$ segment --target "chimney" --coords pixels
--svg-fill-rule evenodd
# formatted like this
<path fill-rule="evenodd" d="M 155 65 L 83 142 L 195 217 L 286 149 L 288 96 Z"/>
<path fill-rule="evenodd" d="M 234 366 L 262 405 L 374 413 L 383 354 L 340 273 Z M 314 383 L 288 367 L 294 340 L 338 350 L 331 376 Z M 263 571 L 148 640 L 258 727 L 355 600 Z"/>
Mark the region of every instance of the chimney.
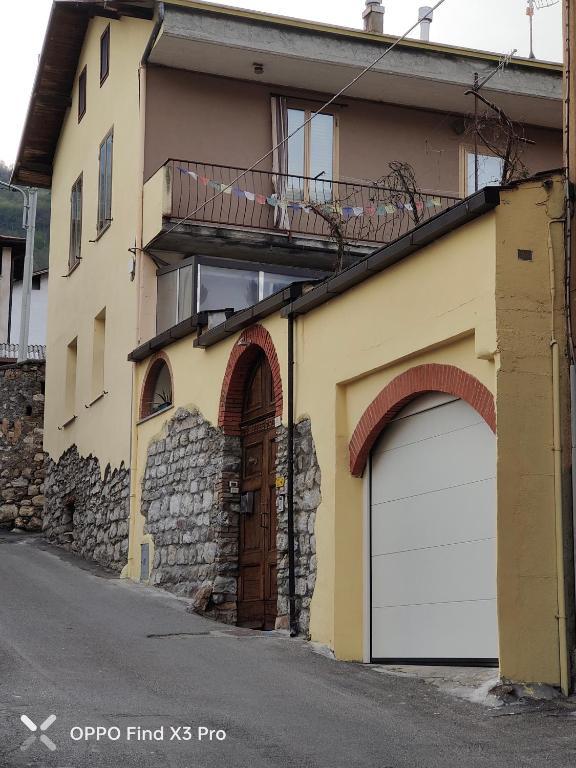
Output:
<path fill-rule="evenodd" d="M 368 32 L 383 34 L 384 28 L 384 17 L 385 9 L 379 0 L 366 0 L 366 7 L 363 14 L 364 24 L 364 30 Z"/>
<path fill-rule="evenodd" d="M 418 18 L 420 23 L 420 37 L 422 41 L 428 42 L 430 39 L 430 28 L 432 20 L 432 8 L 428 6 L 424 6 L 419 8 L 419 14 Z"/>

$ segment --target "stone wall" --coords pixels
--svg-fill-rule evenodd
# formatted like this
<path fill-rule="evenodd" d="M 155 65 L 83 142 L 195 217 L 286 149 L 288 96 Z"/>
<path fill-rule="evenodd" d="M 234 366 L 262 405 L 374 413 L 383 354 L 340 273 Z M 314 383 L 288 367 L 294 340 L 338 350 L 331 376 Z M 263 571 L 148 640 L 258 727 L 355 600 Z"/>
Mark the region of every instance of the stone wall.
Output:
<path fill-rule="evenodd" d="M 239 496 L 230 491 L 230 482 L 240 478 L 241 438 L 225 436 L 196 410 L 179 409 L 168 424 L 165 436 L 150 444 L 142 489 L 141 510 L 146 519 L 145 531 L 153 537 L 155 551 L 150 578 L 152 583 L 192 599 L 194 610 L 226 622 L 235 624 L 238 574 Z M 309 608 L 315 584 L 316 564 L 314 529 L 316 510 L 320 502 L 320 478 L 309 421 L 304 421 L 296 426 L 295 452 L 296 552 L 297 606 L 302 634 L 308 634 Z M 287 516 L 285 506 L 278 520 L 278 626 L 285 626 L 288 609 Z M 286 429 L 280 428 L 278 434 L 278 474 L 285 474 L 286 452 Z"/>
<path fill-rule="evenodd" d="M 240 440 L 223 435 L 196 411 L 179 409 L 168 425 L 166 437 L 152 443 L 149 447 L 142 493 L 142 512 L 146 519 L 146 532 L 152 534 L 155 551 L 150 581 L 182 596 L 193 597 L 196 609 L 224 621 L 234 622 L 236 617 L 236 567 L 238 552 L 238 497 L 231 498 L 223 485 L 225 477 L 238 476 L 240 460 Z"/>
<path fill-rule="evenodd" d="M 321 501 L 321 472 L 318 464 L 310 420 L 305 418 L 294 425 L 294 523 L 295 545 L 296 613 L 300 634 L 309 636 L 310 608 L 315 586 L 317 567 L 315 529 L 316 513 Z M 288 560 L 287 505 L 284 503 L 284 512 L 278 515 L 278 548 L 279 552 L 278 587 L 279 596 L 278 607 L 279 617 L 286 616 L 284 624 L 288 626 L 289 597 L 288 582 Z M 279 434 L 277 458 L 277 473 L 281 476 L 287 476 L 287 429 L 282 427 Z"/>
<path fill-rule="evenodd" d="M 36 531 L 41 529 L 44 505 L 45 456 L 43 450 L 44 396 L 45 362 L 11 364 L 0 367 L 0 527 L 17 529 Z"/>
<path fill-rule="evenodd" d="M 94 456 L 81 457 L 75 445 L 62 455 L 58 462 L 47 459 L 45 490 L 46 501 L 43 528 L 46 538 L 51 542 L 65 547 L 116 571 L 121 571 L 127 561 L 128 549 L 130 486 L 130 472 L 123 464 L 113 471 L 108 464 L 102 477 L 99 461 Z"/>

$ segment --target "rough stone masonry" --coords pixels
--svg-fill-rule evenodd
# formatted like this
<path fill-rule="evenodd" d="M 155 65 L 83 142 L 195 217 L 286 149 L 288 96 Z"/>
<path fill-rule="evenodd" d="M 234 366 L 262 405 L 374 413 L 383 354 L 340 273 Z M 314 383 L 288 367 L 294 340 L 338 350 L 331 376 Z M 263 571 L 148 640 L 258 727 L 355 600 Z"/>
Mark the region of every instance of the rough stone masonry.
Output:
<path fill-rule="evenodd" d="M 45 456 L 43 450 L 45 362 L 24 363 L 0 366 L 0 527 L 34 531 L 41 530 L 44 506 Z"/>
<path fill-rule="evenodd" d="M 56 463 L 51 459 L 47 459 L 46 480 L 46 504 L 43 528 L 44 534 L 48 540 L 82 555 L 116 571 L 121 571 L 127 561 L 129 524 L 130 471 L 123 464 L 118 468 L 112 469 L 109 464 L 102 475 L 99 460 L 92 456 L 82 457 L 75 446 L 71 446 Z"/>
<path fill-rule="evenodd" d="M 146 530 L 153 538 L 155 551 L 150 582 L 191 598 L 196 611 L 229 623 L 235 623 L 238 573 L 239 497 L 230 492 L 230 480 L 239 480 L 241 453 L 240 438 L 225 435 L 198 412 L 180 408 L 168 424 L 165 435 L 150 444 L 142 490 L 142 511 L 146 519 Z M 301 634 L 308 635 L 310 606 L 316 579 L 316 548 L 314 535 L 316 512 L 321 500 L 321 478 L 309 420 L 302 420 L 295 427 L 295 500 L 297 617 Z M 287 511 L 284 503 L 284 510 L 278 514 L 278 626 L 287 626 L 288 600 Z M 286 471 L 287 439 L 285 426 L 278 429 L 277 474 L 284 476 Z"/>

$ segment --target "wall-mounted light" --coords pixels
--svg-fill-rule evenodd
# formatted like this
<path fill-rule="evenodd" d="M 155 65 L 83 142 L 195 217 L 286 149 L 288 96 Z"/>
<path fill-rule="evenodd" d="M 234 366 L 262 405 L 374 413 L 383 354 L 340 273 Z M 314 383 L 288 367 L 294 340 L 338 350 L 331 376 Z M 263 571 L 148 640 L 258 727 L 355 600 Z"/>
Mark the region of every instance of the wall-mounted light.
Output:
<path fill-rule="evenodd" d="M 254 62 L 253 65 L 254 73 L 257 75 L 262 75 L 264 72 L 264 66 L 262 63 Z"/>

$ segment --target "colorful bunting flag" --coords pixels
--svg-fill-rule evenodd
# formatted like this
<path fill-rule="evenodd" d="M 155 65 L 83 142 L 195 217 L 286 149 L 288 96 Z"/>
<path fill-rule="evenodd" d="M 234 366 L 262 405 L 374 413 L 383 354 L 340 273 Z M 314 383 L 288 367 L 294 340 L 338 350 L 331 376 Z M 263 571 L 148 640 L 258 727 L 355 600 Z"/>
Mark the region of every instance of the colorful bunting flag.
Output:
<path fill-rule="evenodd" d="M 190 177 L 201 184 L 222 193 L 244 199 L 259 205 L 269 205 L 274 208 L 280 207 L 309 214 L 318 209 L 327 214 L 337 214 L 347 218 L 366 216 L 384 216 L 394 214 L 398 211 L 415 211 L 421 212 L 426 208 L 443 208 L 442 199 L 438 196 L 427 198 L 425 202 L 421 200 L 415 202 L 415 204 L 397 201 L 387 203 L 371 204 L 364 206 L 343 206 L 331 202 L 317 203 L 315 207 L 308 205 L 304 202 L 290 201 L 284 198 L 280 199 L 275 193 L 269 196 L 248 191 L 229 184 L 221 183 L 183 167 L 178 167 L 179 172 Z"/>

